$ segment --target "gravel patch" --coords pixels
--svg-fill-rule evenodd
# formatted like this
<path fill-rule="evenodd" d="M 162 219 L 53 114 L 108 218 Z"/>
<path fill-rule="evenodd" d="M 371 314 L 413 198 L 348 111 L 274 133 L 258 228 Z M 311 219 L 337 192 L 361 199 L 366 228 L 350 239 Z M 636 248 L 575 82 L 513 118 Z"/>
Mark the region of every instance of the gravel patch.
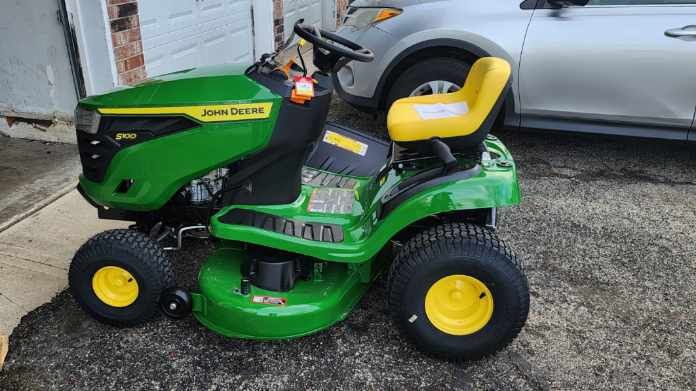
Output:
<path fill-rule="evenodd" d="M 193 389 L 489 389 L 696 389 L 696 260 L 696 151 L 691 144 L 582 135 L 505 131 L 496 133 L 509 146 L 518 163 L 524 199 L 521 206 L 501 211 L 499 233 L 525 261 L 532 294 L 529 322 L 515 343 L 497 355 L 476 363 L 449 363 L 425 357 L 410 347 L 398 334 L 385 311 L 386 282 L 380 278 L 346 321 L 315 335 L 291 341 L 260 342 L 226 339 L 210 332 L 190 318 L 178 322 L 160 318 L 135 329 L 117 329 L 97 323 L 80 311 L 67 291 L 25 316 L 13 334 L 5 369 L 0 374 L 0 390 Z M 193 288 L 199 263 L 213 249 L 210 243 L 192 241 L 175 259 L 178 283 Z M 383 121 L 336 103 L 331 116 L 338 122 L 384 134 Z"/>

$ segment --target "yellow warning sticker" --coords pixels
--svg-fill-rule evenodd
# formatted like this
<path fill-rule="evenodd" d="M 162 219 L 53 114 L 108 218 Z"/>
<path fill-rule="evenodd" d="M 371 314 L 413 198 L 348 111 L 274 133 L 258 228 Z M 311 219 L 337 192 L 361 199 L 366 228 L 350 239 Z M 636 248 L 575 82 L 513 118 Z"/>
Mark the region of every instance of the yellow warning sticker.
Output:
<path fill-rule="evenodd" d="M 262 103 L 253 103 L 203 106 L 150 107 L 142 108 L 103 108 L 99 109 L 100 113 L 108 115 L 174 115 L 178 114 L 188 116 L 201 122 L 218 122 L 265 119 L 270 117 L 273 105 L 272 101 Z"/>
<path fill-rule="evenodd" d="M 368 145 L 335 132 L 328 130 L 324 134 L 323 142 L 327 143 L 362 156 L 366 155 L 368 149 Z"/>

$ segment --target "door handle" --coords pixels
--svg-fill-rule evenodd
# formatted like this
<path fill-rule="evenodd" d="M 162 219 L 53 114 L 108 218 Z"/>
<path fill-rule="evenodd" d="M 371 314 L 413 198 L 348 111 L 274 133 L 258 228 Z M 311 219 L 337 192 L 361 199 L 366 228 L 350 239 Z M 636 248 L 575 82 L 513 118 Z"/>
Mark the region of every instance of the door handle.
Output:
<path fill-rule="evenodd" d="M 666 30 L 665 33 L 666 36 L 674 38 L 687 37 L 696 37 L 696 25 L 689 25 L 679 28 L 675 28 Z"/>

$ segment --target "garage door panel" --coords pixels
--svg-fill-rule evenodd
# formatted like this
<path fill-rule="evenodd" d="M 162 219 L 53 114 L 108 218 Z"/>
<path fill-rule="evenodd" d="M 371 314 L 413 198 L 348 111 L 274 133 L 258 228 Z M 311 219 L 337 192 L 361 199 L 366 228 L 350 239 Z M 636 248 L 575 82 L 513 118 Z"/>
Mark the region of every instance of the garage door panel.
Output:
<path fill-rule="evenodd" d="M 251 27 L 251 0 L 148 0 L 140 7 L 141 29 L 146 68 L 149 75 L 155 75 L 198 66 L 230 62 L 251 62 L 253 54 Z"/>
<path fill-rule="evenodd" d="M 206 2 L 202 4 L 201 11 L 202 9 L 203 14 L 209 13 L 213 10 L 219 9 L 225 6 L 224 2 L 222 1 L 216 1 L 206 0 Z"/>
<path fill-rule="evenodd" d="M 300 19 L 303 18 L 307 24 L 317 25 L 321 26 L 322 20 L 322 0 L 283 0 L 284 22 L 284 33 L 286 38 L 291 35 L 295 22 Z"/>

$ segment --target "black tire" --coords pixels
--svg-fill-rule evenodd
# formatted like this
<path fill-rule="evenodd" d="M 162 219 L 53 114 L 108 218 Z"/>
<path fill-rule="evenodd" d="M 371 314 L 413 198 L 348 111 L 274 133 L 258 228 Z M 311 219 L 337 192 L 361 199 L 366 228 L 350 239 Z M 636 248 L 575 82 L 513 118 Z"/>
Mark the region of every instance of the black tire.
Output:
<path fill-rule="evenodd" d="M 477 360 L 503 349 L 517 336 L 527 319 L 529 307 L 529 294 L 527 281 L 521 263 L 497 237 L 493 231 L 475 225 L 462 223 L 449 223 L 433 227 L 414 236 L 403 245 L 390 269 L 388 306 L 394 321 L 405 336 L 420 350 L 428 354 L 451 360 Z M 464 275 L 476 278 L 490 290 L 493 304 L 492 316 L 480 330 L 466 335 L 452 335 L 434 326 L 426 312 L 425 297 L 434 283 L 445 277 L 453 275 Z"/>
<path fill-rule="evenodd" d="M 392 104 L 397 100 L 409 96 L 417 88 L 428 81 L 443 80 L 448 81 L 462 87 L 472 65 L 465 61 L 447 57 L 441 57 L 428 59 L 417 63 L 408 68 L 398 77 L 392 85 L 386 99 L 386 110 L 388 111 Z"/>
<path fill-rule="evenodd" d="M 80 306 L 88 313 L 101 322 L 120 327 L 133 326 L 147 321 L 160 311 L 159 302 L 162 291 L 175 285 L 175 279 L 171 263 L 167 255 L 157 243 L 141 232 L 128 229 L 117 229 L 103 232 L 93 237 L 80 248 L 73 259 L 69 271 L 69 284 L 72 295 Z M 92 280 L 96 272 L 107 266 L 112 266 L 124 269 L 134 278 L 139 289 L 136 298 L 132 303 L 122 307 L 111 306 L 100 300 L 93 288 Z"/>

